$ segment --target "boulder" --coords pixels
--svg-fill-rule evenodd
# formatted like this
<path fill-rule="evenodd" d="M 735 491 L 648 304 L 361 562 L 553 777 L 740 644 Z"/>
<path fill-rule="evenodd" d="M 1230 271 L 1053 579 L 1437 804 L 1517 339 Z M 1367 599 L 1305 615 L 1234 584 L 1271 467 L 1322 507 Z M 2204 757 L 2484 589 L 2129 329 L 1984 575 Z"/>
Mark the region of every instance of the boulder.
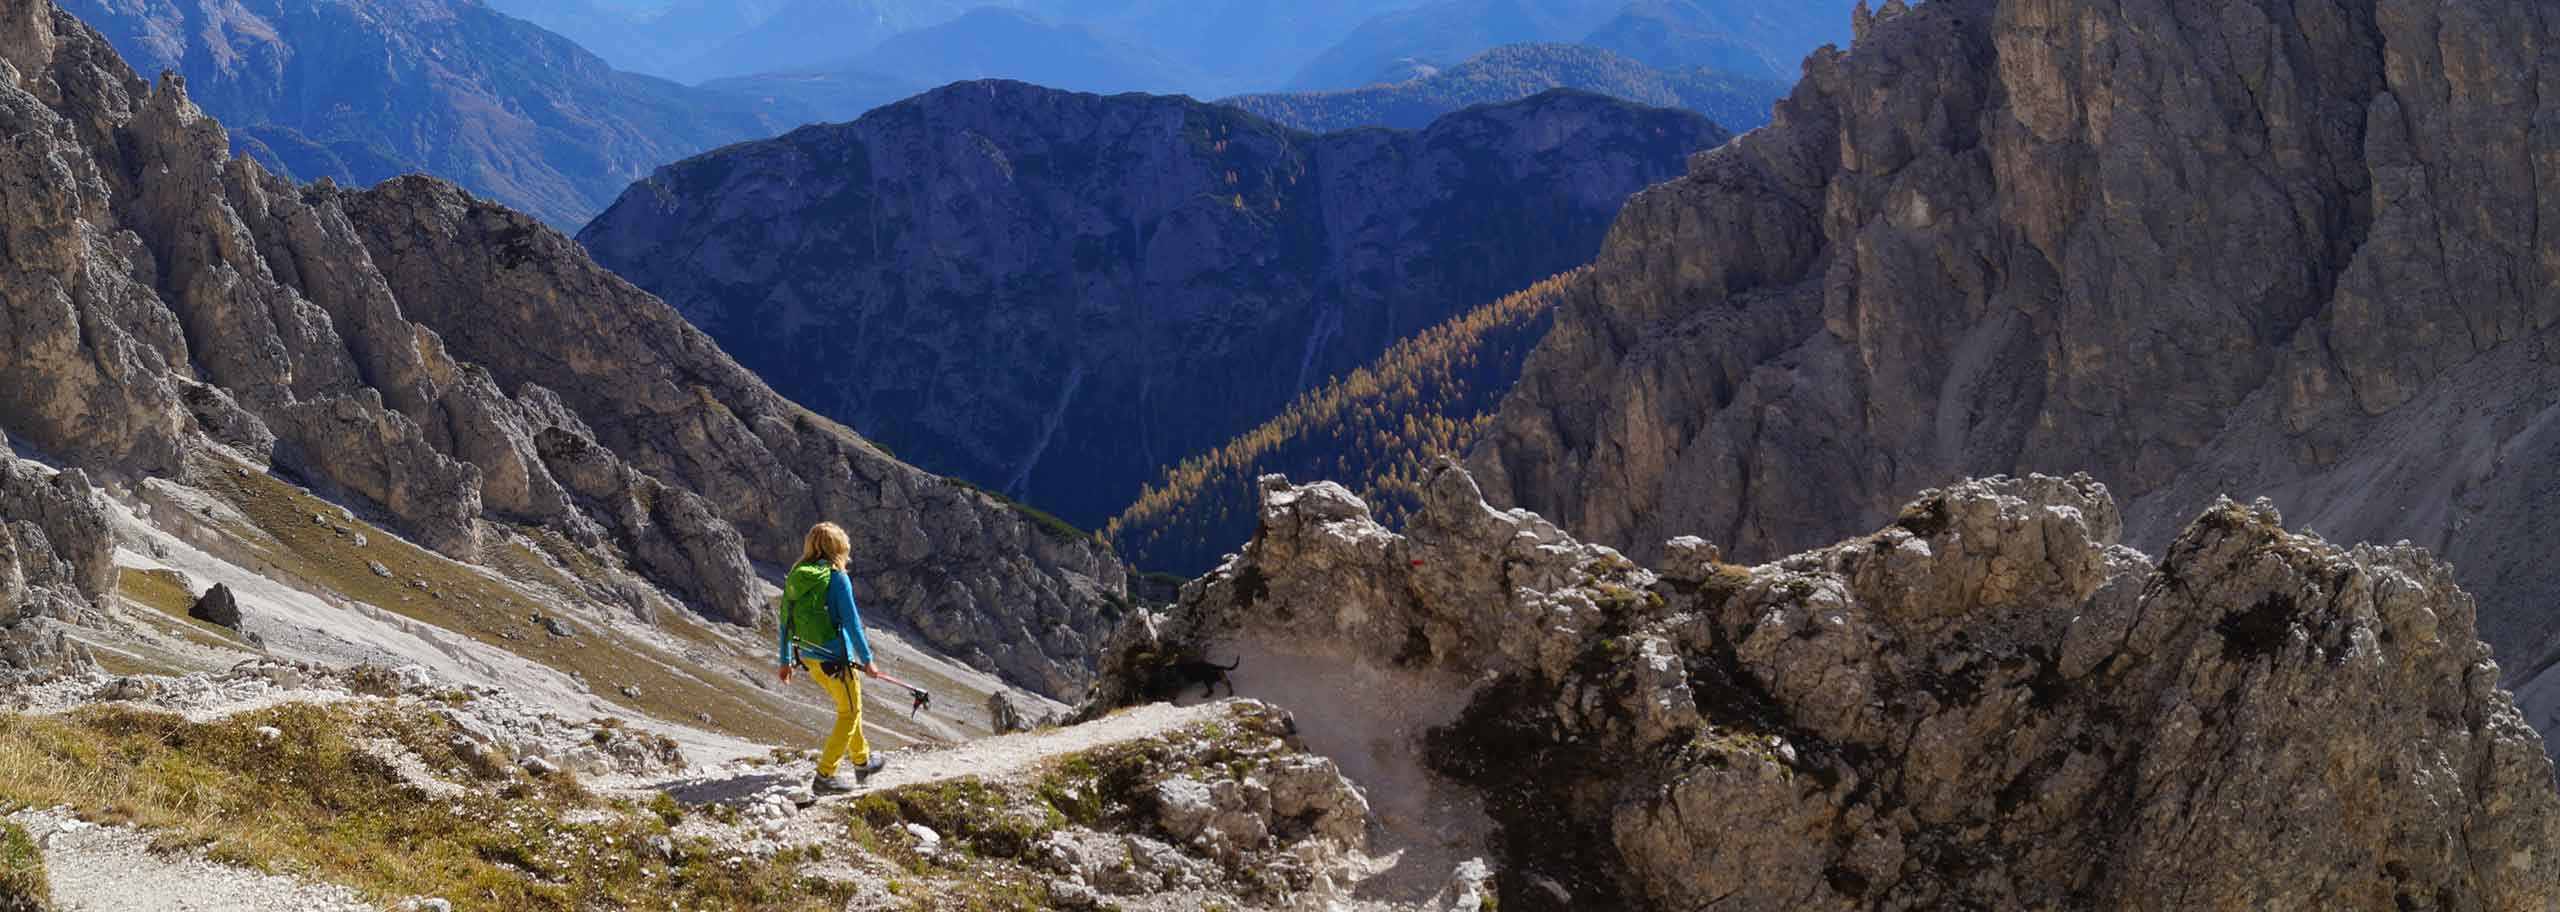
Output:
<path fill-rule="evenodd" d="M 1029 730 L 1029 726 L 1007 693 L 1000 689 L 989 693 L 986 703 L 991 729 L 996 735 Z"/>
<path fill-rule="evenodd" d="M 189 617 L 236 631 L 240 629 L 242 622 L 241 612 L 234 595 L 226 584 L 216 583 L 194 601 L 188 611 Z"/>

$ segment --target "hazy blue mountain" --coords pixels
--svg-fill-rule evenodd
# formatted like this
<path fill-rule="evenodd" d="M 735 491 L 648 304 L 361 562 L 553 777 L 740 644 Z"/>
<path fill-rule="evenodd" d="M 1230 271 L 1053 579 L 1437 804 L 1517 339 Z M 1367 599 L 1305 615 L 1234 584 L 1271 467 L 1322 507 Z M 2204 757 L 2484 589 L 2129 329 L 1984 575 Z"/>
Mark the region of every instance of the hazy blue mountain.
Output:
<path fill-rule="evenodd" d="M 534 24 L 569 39 L 620 69 L 636 72 L 652 72 L 638 65 L 654 57 L 648 26 L 649 10 L 610 0 L 484 0 L 492 9 Z"/>
<path fill-rule="evenodd" d="M 898 34 L 949 22 L 984 4 L 984 0 L 791 0 L 756 25 L 723 38 L 707 32 L 700 37 L 711 40 L 693 58 L 675 64 L 679 78 L 707 79 L 859 62 L 873 47 Z M 907 74 L 888 72 L 892 77 L 907 78 Z"/>
<path fill-rule="evenodd" d="M 711 80 L 700 85 L 703 90 L 729 95 L 778 117 L 796 113 L 811 122 L 834 122 L 852 120 L 877 107 L 914 95 L 927 86 L 857 68 L 816 67 Z"/>
<path fill-rule="evenodd" d="M 615 69 L 569 40 L 472 0 L 65 0 L 63 7 L 96 27 L 141 72 L 173 70 L 186 77 L 192 99 L 231 127 L 235 147 L 296 178 L 368 184 L 411 170 L 434 174 L 566 229 L 581 224 L 635 179 L 663 162 L 743 139 L 765 136 L 807 120 L 806 112 L 741 105 L 733 98 Z"/>
<path fill-rule="evenodd" d="M 1283 85 L 1302 65 L 1377 14 L 1416 6 L 1419 0 L 860 0 L 685 0 L 668 6 L 617 0 L 488 0 L 494 7 L 574 39 L 621 68 L 690 82 L 771 73 L 831 72 L 849 67 L 929 85 L 920 74 L 894 72 L 866 60 L 873 46 L 902 32 L 942 25 L 972 8 L 993 7 L 1031 12 L 1059 25 L 1089 25 L 1107 42 L 1204 77 L 1173 88 L 1201 97 Z M 996 67 L 979 74 L 1039 81 L 1030 74 Z"/>
<path fill-rule="evenodd" d="M 1357 87 L 1409 59 L 1445 65 L 1465 60 L 1487 49 L 1506 44 L 1575 41 L 1607 22 L 1623 6 L 1624 0 L 1441 0 L 1410 9 L 1383 13 L 1359 25 L 1349 36 L 1304 64 L 1288 84 L 1295 89 L 1319 90 Z"/>
<path fill-rule="evenodd" d="M 1761 72 L 1790 84 L 1798 78 L 1805 53 L 1825 44 L 1849 45 L 1853 2 L 1754 3 L 1747 0 L 1631 0 L 1619 14 L 1593 31 L 1584 41 L 1661 68 L 1705 67 L 1730 72 Z"/>
<path fill-rule="evenodd" d="M 858 61 L 863 70 L 894 75 L 897 79 L 930 85 L 985 78 L 1006 78 L 1058 89 L 1107 93 L 1137 91 L 1214 97 L 1239 87 L 1234 81 L 1207 75 L 1146 47 L 1088 25 L 1059 23 L 1027 11 L 982 6 L 945 23 L 890 36 Z"/>
<path fill-rule="evenodd" d="M 1244 95 L 1223 101 L 1287 125 L 1320 133 L 1363 126 L 1414 128 L 1471 105 L 1510 101 L 1557 88 L 1577 89 L 1662 107 L 1686 108 L 1738 133 L 1765 124 L 1771 104 L 1787 90 L 1784 83 L 1754 75 L 1738 75 L 1701 68 L 1667 72 L 1603 49 L 1576 45 L 1534 44 L 1500 46 L 1452 68 L 1426 70 L 1424 75 L 1404 81 L 1345 90 Z"/>
<path fill-rule="evenodd" d="M 1059 21 L 1089 23 L 1199 72 L 1226 81 L 1241 90 L 1280 87 L 1312 57 L 1344 39 L 1363 22 L 1380 13 L 1413 7 L 1419 0 L 1089 0 L 1028 0 L 1025 6 Z"/>
<path fill-rule="evenodd" d="M 1376 75 L 1408 59 L 1444 64 L 1465 60 L 1490 47 L 1514 43 L 1587 43 L 1613 50 L 1658 67 L 1685 68 L 1704 66 L 1736 73 L 1764 69 L 1770 77 L 1793 83 L 1804 54 L 1825 43 L 1847 42 L 1853 2 L 1826 0 L 1799 3 L 1764 0 L 1438 0 L 1427 5 L 1379 14 L 1303 66 L 1289 83 L 1293 88 L 1313 90 L 1360 87 Z"/>

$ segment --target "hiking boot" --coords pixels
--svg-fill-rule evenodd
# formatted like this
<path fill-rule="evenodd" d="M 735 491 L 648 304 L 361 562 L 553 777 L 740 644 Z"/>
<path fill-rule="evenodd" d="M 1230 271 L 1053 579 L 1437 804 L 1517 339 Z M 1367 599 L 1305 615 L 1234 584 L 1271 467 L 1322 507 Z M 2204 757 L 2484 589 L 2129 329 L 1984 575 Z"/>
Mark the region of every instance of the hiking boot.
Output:
<path fill-rule="evenodd" d="M 843 794 L 851 792 L 853 787 L 844 783 L 839 777 L 830 775 L 813 776 L 810 785 L 810 790 L 813 796 L 823 796 Z"/>
<path fill-rule="evenodd" d="M 854 771 L 857 781 L 866 781 L 873 775 L 884 769 L 887 764 L 885 757 L 878 753 L 874 753 L 862 764 L 856 767 Z"/>

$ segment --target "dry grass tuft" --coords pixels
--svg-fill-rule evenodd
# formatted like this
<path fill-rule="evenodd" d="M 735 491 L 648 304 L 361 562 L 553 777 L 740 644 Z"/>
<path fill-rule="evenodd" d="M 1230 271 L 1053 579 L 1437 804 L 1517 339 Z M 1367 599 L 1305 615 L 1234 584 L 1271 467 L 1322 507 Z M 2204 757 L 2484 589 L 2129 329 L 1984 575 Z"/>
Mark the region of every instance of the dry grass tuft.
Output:
<path fill-rule="evenodd" d="M 845 888 L 798 876 L 796 861 L 766 862 L 720 854 L 704 843 L 685 846 L 671 862 L 640 850 L 650 837 L 668 835 L 666 824 L 647 814 L 623 813 L 565 776 L 526 778 L 507 767 L 472 762 L 442 718 L 389 706 L 289 704 L 204 723 L 128 707 L 100 705 L 60 717 L 0 716 L 0 803 L 31 806 L 70 805 L 86 818 L 153 829 L 164 847 L 202 847 L 212 858 L 261 870 L 299 873 L 354 886 L 385 902 L 409 895 L 443 896 L 466 908 L 533 910 L 660 907 L 795 910 L 813 903 L 843 904 Z M 388 738 L 413 751 L 438 778 L 471 786 L 461 797 L 432 798 L 358 745 L 373 738 Z M 263 725 L 283 732 L 272 741 L 258 734 Z"/>
<path fill-rule="evenodd" d="M 0 818 L 0 912 L 45 912 L 51 908 L 49 882 L 40 850 L 22 827 Z"/>

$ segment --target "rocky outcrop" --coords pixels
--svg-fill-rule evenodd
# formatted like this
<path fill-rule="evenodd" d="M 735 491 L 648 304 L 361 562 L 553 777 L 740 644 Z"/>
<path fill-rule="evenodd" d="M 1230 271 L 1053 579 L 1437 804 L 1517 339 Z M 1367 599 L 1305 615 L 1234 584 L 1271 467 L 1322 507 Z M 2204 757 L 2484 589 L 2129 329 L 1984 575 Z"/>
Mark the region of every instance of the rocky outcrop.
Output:
<path fill-rule="evenodd" d="M 2319 530 L 2351 539 L 2410 540 L 2452 559 L 2480 598 L 2483 635 L 2511 656 L 2515 684 L 2560 656 L 2560 576 L 2546 543 L 2560 378 L 2549 355 L 2560 314 L 2560 260 L 2545 228 L 2560 219 L 2560 171 L 2548 161 L 2560 96 L 2549 91 L 2560 28 L 2546 4 L 2510 0 L 2445 7 L 2359 0 L 2308 7 L 2247 1 L 2205 18 L 2154 5 L 2006 0 L 1881 4 L 1852 51 L 1816 53 L 1772 126 L 1694 160 L 1688 176 L 1635 197 L 1473 462 L 1495 502 L 1532 508 L 1585 536 L 1649 558 L 1666 537 L 1697 531 L 1756 561 L 1811 546 L 1887 519 L 1903 493 L 1973 473 L 2087 470 L 2122 494 L 2132 541 L 2163 548 L 2218 491 L 2266 493 Z M 2527 710 L 2547 723 L 2560 706 L 2528 695 Z"/>
<path fill-rule="evenodd" d="M 857 429 L 915 463 L 995 489 L 1092 529 L 1126 506 L 1159 469 L 1243 433 L 1332 376 L 1349 374 L 1402 338 L 1585 261 L 1628 192 L 1674 175 L 1687 153 L 1722 142 L 1727 134 L 1698 116 L 1565 92 L 1452 115 L 1419 132 L 1296 133 L 1234 109 L 1176 97 L 1092 96 L 992 80 L 952 85 L 840 125 L 815 126 L 676 163 L 638 184 L 579 235 L 600 262 L 669 301 L 783 393 Z"/>
<path fill-rule="evenodd" d="M 625 185 L 661 163 L 732 142 L 764 137 L 815 118 L 787 97 L 742 105 L 732 95 L 620 72 L 568 40 L 469 0 L 65 0 L 63 6 L 102 32 L 142 72 L 176 71 L 190 80 L 192 99 L 227 124 L 238 153 L 303 180 L 326 178 L 362 185 L 410 172 L 430 172 L 571 231 L 612 201 Z"/>
<path fill-rule="evenodd" d="M 618 578 L 625 567 L 713 616 L 752 624 L 768 614 L 749 555 L 779 562 L 796 556 L 796 534 L 821 516 L 856 529 L 864 598 L 881 619 L 913 625 L 930 645 L 979 661 L 1049 694 L 1071 694 L 1084 679 L 1104 597 L 1125 585 L 1105 550 L 1088 541 L 1050 542 L 1010 509 L 889 460 L 845 430 L 781 400 L 658 301 L 610 277 L 555 231 L 436 181 L 411 177 L 370 192 L 291 185 L 230 154 L 222 128 L 195 108 L 175 75 L 146 90 L 79 21 L 39 1 L 0 6 L 0 119 L 19 141 L 0 153 L 0 230 L 13 254 L 0 269 L 0 344 L 24 355 L 0 360 L 0 386 L 36 393 L 0 399 L 0 426 L 54 457 L 114 479 L 199 472 L 211 445 L 378 512 L 421 543 L 458 558 L 476 557 L 484 522 L 552 526 Z"/>
<path fill-rule="evenodd" d="M 115 590 L 117 571 L 113 561 L 113 538 L 103 502 L 80 470 L 53 473 L 32 462 L 18 459 L 0 445 L 0 685 L 22 678 L 83 669 L 93 664 L 86 650 L 66 639 L 64 627 L 100 605 Z"/>
<path fill-rule="evenodd" d="M 1264 482 L 1263 531 L 1226 567 L 1189 585 L 1168 614 L 1132 618 L 1117 635 L 1089 712 L 1133 698 L 1159 655 L 1235 655 L 1277 670 L 1237 684 L 1249 697 L 1299 681 L 1293 709 L 1312 747 L 1361 700 L 1397 706 L 1397 727 L 1358 730 L 1333 757 L 1379 801 L 1390 789 L 1360 774 L 1418 755 L 1428 775 L 1395 787 L 1477 801 L 1493 827 L 1487 844 L 1503 909 L 1688 908 L 1701 896 L 1741 909 L 2092 908 L 2543 908 L 2560 901 L 2560 801 L 2550 765 L 2473 630 L 2473 604 L 2433 555 L 2410 546 L 2342 548 L 2285 528 L 2272 506 L 2217 503 L 2178 534 L 2156 561 L 2118 543 L 2122 519 L 2109 490 L 2085 477 L 1976 480 L 1925 493 L 1880 532 L 1757 567 L 1729 565 L 1702 539 L 1675 539 L 1659 572 L 1572 538 L 1530 512 L 1488 508 L 1465 471 L 1444 463 L 1404 535 L 1388 532 L 1339 486 Z M 1379 680 L 1441 682 L 1446 695 L 1416 686 L 1364 697 Z"/>

